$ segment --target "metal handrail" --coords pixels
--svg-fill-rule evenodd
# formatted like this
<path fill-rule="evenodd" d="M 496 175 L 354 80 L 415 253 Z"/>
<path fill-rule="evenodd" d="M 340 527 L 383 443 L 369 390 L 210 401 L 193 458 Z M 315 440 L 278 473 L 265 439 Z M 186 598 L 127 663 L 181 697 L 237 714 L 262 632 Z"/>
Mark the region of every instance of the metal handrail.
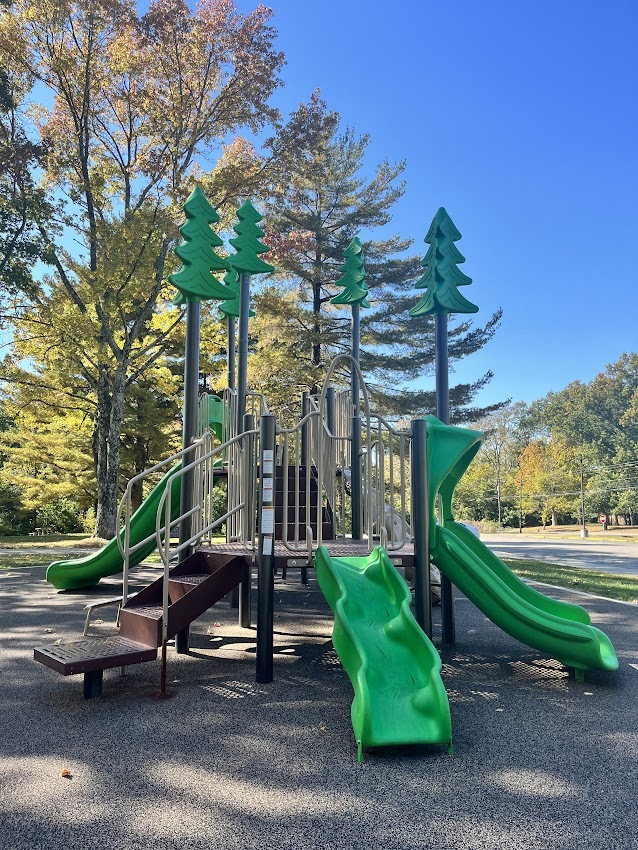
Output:
<path fill-rule="evenodd" d="M 132 489 L 135 484 L 166 467 L 172 466 L 187 453 L 204 445 L 210 438 L 210 434 L 207 433 L 187 447 L 131 478 L 128 483 L 119 505 L 116 520 L 117 529 L 124 527 L 124 531 L 118 531 L 116 539 L 118 548 L 123 560 L 123 597 L 128 596 L 128 584 L 130 565 L 130 556 L 150 542 L 154 535 L 152 534 L 132 546 L 130 545 L 131 502 Z M 122 516 L 123 512 L 125 515 L 122 523 Z"/>
<path fill-rule="evenodd" d="M 247 496 L 252 483 L 244 480 L 242 489 L 245 495 L 242 501 L 234 505 L 223 517 L 208 523 L 202 522 L 189 539 L 180 543 L 171 549 L 171 529 L 189 516 L 198 513 L 202 516 L 204 511 L 201 502 L 195 502 L 195 508 L 171 521 L 171 512 L 172 486 L 174 481 L 199 467 L 202 468 L 202 478 L 206 479 L 206 468 L 213 469 L 209 461 L 233 447 L 240 447 L 241 443 L 252 442 L 259 434 L 259 430 L 251 430 L 234 437 L 225 443 L 207 452 L 173 473 L 168 479 L 159 503 L 156 518 L 156 537 L 157 547 L 161 555 L 164 567 L 162 603 L 163 611 L 163 640 L 167 640 L 169 598 L 168 587 L 171 560 L 173 556 L 197 543 L 225 520 L 241 512 L 251 501 Z M 254 522 L 246 520 L 243 528 L 254 537 Z M 207 495 L 203 492 L 204 500 Z"/>

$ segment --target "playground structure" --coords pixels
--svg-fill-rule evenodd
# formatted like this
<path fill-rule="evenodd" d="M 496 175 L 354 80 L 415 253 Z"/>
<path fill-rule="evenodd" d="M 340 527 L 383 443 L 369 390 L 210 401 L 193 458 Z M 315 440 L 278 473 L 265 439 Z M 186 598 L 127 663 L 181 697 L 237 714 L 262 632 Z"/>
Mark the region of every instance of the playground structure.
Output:
<path fill-rule="evenodd" d="M 185 412 L 192 410 L 182 450 L 131 480 L 120 505 L 121 533 L 97 555 L 52 565 L 46 577 L 59 589 L 94 585 L 102 576 L 123 572 L 119 634 L 35 649 L 35 659 L 64 675 L 83 673 L 85 698 L 101 694 L 103 670 L 154 660 L 161 648 L 161 692 L 166 693 L 167 643 L 174 637 L 176 652 L 188 652 L 189 625 L 224 596 L 236 592 L 240 626 L 252 625 L 251 594 L 253 579 L 257 579 L 257 682 L 273 680 L 274 573 L 298 569 L 305 583 L 312 568 L 335 617 L 333 642 L 354 688 L 352 719 L 360 761 L 366 746 L 414 743 L 452 744 L 451 720 L 438 653 L 432 644 L 431 565 L 438 567 L 484 614 L 511 635 L 573 669 L 580 680 L 587 669 L 615 670 L 619 666 L 610 640 L 591 623 L 584 608 L 547 598 L 520 580 L 468 530 L 453 520 L 453 490 L 482 443 L 480 432 L 449 426 L 431 415 L 400 429 L 372 409 L 354 343 L 353 356 L 341 355 L 330 364 L 320 393 L 304 393 L 291 422 L 270 413 L 266 398 L 248 392 L 242 379 L 242 337 L 247 328 L 250 263 L 240 271 L 239 385 L 232 380 L 220 398 L 204 395 L 193 403 L 199 342 L 193 336 L 187 366 Z M 162 576 L 134 596 L 128 594 L 130 570 L 157 547 L 163 562 Z M 159 474 L 163 476 L 136 513 L 131 511 L 132 486 Z M 228 507 L 222 518 L 212 516 L 212 491 L 220 477 L 227 481 Z M 399 569 L 414 580 L 415 616 L 410 612 L 411 593 Z M 356 276 L 361 307 L 368 292 Z M 220 542 L 214 532 L 226 525 L 226 541 Z M 344 387 L 344 375 L 350 374 L 350 387 Z"/>

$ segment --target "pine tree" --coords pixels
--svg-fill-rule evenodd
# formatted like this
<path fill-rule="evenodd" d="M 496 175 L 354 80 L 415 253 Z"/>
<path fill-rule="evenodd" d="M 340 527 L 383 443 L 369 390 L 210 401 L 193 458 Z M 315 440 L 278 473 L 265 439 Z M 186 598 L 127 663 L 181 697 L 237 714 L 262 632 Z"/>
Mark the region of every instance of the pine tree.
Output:
<path fill-rule="evenodd" d="M 358 305 L 365 308 L 370 307 L 367 297 L 368 293 L 364 264 L 362 244 L 356 236 L 345 250 L 344 255 L 345 261 L 341 268 L 342 276 L 333 285 L 343 287 L 343 291 L 330 300 L 333 305 Z"/>
<path fill-rule="evenodd" d="M 478 313 L 478 307 L 470 302 L 458 291 L 458 287 L 471 284 L 472 280 L 456 266 L 466 261 L 454 243 L 462 238 L 461 234 L 455 226 L 445 209 L 441 206 L 434 217 L 424 240 L 430 246 L 422 264 L 426 271 L 415 287 L 427 290 L 419 303 L 410 310 L 410 316 L 431 315 L 450 313 Z"/>
<path fill-rule="evenodd" d="M 319 383 L 332 356 L 350 350 L 349 317 L 343 312 L 325 307 L 333 298 L 345 250 L 356 234 L 365 234 L 366 281 L 373 307 L 362 316 L 361 365 L 376 405 L 387 413 L 406 417 L 433 412 L 435 405 L 434 389 L 414 390 L 414 382 L 434 373 L 434 319 L 430 316 L 408 317 L 414 302 L 410 289 L 420 272 L 420 257 L 408 253 L 412 242 L 395 234 L 379 240 L 375 233 L 391 222 L 394 205 L 403 196 L 405 163 L 382 162 L 371 172 L 364 160 L 370 137 L 357 135 L 350 128 L 340 132 L 340 120 L 315 91 L 308 104 L 302 104 L 268 146 L 279 169 L 273 196 L 267 211 L 270 238 L 282 287 L 292 296 L 266 318 L 272 299 L 262 305 L 259 293 L 260 321 L 282 329 L 295 360 L 291 375 L 314 375 Z M 494 336 L 502 316 L 499 310 L 483 326 L 475 327 L 464 318 L 450 327 L 449 357 L 452 362 L 478 351 Z M 452 419 L 470 421 L 493 410 L 470 408 L 473 397 L 492 377 L 490 371 L 472 383 L 450 387 Z M 291 382 L 290 393 L 318 385 L 301 386 Z M 272 381 L 283 381 L 279 367 Z M 299 337 L 295 342 L 290 337 L 295 326 Z"/>
<path fill-rule="evenodd" d="M 237 252 L 232 261 L 233 268 L 241 274 L 251 275 L 265 273 L 274 271 L 274 267 L 260 259 L 259 254 L 267 253 L 270 249 L 259 241 L 265 234 L 257 225 L 262 217 L 247 199 L 237 212 L 239 223 L 235 225 L 234 229 L 237 236 L 229 240 L 230 244 L 234 247 Z"/>
<path fill-rule="evenodd" d="M 179 230 L 185 240 L 183 244 L 175 248 L 175 252 L 183 264 L 181 269 L 168 277 L 169 282 L 178 289 L 182 297 L 177 297 L 177 303 L 210 299 L 226 299 L 232 297 L 232 291 L 213 276 L 214 271 L 228 270 L 230 266 L 229 261 L 218 256 L 213 249 L 223 246 L 223 242 L 211 228 L 211 225 L 219 221 L 219 216 L 207 200 L 200 188 L 196 187 L 183 206 L 188 220 Z"/>

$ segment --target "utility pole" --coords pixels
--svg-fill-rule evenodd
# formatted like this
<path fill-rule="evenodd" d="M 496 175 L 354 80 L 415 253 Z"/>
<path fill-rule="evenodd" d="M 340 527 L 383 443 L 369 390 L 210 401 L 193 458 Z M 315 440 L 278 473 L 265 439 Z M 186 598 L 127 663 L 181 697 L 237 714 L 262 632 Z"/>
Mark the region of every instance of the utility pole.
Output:
<path fill-rule="evenodd" d="M 581 454 L 580 461 L 580 484 L 581 506 L 581 518 L 582 522 L 581 529 L 581 538 L 588 538 L 588 531 L 586 527 L 585 514 L 584 487 L 584 476 L 583 459 Z"/>

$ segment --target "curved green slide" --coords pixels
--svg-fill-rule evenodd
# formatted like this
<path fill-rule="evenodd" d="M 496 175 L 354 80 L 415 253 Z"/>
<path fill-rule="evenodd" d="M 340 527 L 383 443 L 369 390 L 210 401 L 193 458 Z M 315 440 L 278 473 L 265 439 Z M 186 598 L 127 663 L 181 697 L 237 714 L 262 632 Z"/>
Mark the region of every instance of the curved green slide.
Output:
<path fill-rule="evenodd" d="M 117 538 L 113 538 L 100 550 L 85 557 L 52 563 L 47 569 L 46 579 L 58 589 L 65 590 L 77 589 L 97 584 L 101 578 L 121 572 L 123 567 L 123 560 L 117 542 Z M 158 483 L 131 517 L 130 530 L 130 544 L 133 546 L 155 532 L 157 510 L 169 477 L 181 467 L 178 462 Z M 221 444 L 226 411 L 222 398 L 211 395 L 208 399 L 209 405 L 209 427 Z M 173 481 L 171 492 L 171 522 L 179 516 L 180 502 L 180 477 Z M 156 547 L 154 538 L 131 556 L 130 566 L 137 565 L 151 554 Z M 119 536 L 123 539 L 123 530 Z"/>
<path fill-rule="evenodd" d="M 452 499 L 455 487 L 481 446 L 483 434 L 473 430 L 445 425 L 430 415 L 427 419 L 428 520 L 431 531 L 430 554 L 432 562 L 492 621 L 510 635 L 573 668 L 581 680 L 586 669 L 617 670 L 618 662 L 612 644 L 604 633 L 590 624 L 589 615 L 583 608 L 546 597 L 524 583 L 493 553 L 467 529 L 453 520 Z M 436 525 L 436 505 L 440 494 L 443 526 Z"/>
<path fill-rule="evenodd" d="M 47 570 L 45 578 L 59 590 L 70 590 L 95 585 L 103 577 L 121 572 L 123 567 L 123 559 L 118 546 L 117 538 L 113 538 L 100 550 L 85 557 L 52 563 Z M 130 543 L 133 547 L 142 540 L 155 532 L 157 511 L 169 477 L 180 468 L 179 463 L 169 471 L 153 489 L 131 518 L 130 531 Z M 180 499 L 180 478 L 175 478 L 171 488 L 171 521 L 179 517 Z M 155 537 L 133 554 L 130 561 L 131 566 L 137 565 L 152 553 L 156 548 Z M 123 539 L 123 530 L 119 536 Z"/>
<path fill-rule="evenodd" d="M 351 717 L 358 748 L 358 760 L 363 761 L 363 747 L 407 744 L 444 743 L 451 753 L 451 719 L 447 695 L 440 676 L 441 662 L 437 651 L 418 625 L 410 610 L 411 594 L 383 547 L 378 547 L 367 557 L 332 558 L 326 548 L 321 545 L 315 555 L 315 570 L 320 587 L 334 614 L 333 645 L 348 675 L 354 690 Z"/>
<path fill-rule="evenodd" d="M 437 542 L 432 553 L 432 561 L 487 617 L 511 636 L 575 669 L 578 678 L 582 678 L 582 671 L 590 669 L 618 670 L 618 660 L 610 640 L 602 631 L 589 624 L 586 612 L 577 606 L 566 606 L 531 590 L 473 535 L 461 526 L 453 522 L 436 529 Z"/>

